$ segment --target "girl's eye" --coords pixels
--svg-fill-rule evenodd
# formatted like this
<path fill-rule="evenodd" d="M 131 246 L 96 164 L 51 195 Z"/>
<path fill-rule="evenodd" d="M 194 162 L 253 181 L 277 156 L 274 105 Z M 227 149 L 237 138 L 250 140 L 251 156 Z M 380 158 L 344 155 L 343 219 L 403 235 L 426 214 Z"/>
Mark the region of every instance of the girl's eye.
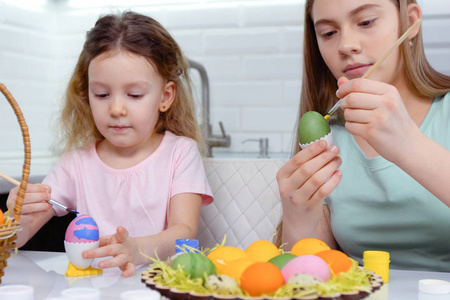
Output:
<path fill-rule="evenodd" d="M 101 98 L 105 98 L 110 95 L 107 93 L 98 93 L 94 95 L 96 96 L 94 97 Z"/>
<path fill-rule="evenodd" d="M 336 32 L 337 31 L 328 31 L 330 32 L 321 33 L 321 37 L 327 39 L 327 38 L 331 38 Z"/>
<path fill-rule="evenodd" d="M 137 99 L 141 98 L 143 95 L 141 94 L 129 94 L 128 93 L 129 97 Z"/>
<path fill-rule="evenodd" d="M 372 19 L 364 21 L 363 21 L 359 23 L 359 26 L 365 27 L 369 27 L 369 26 L 373 25 L 376 20 L 377 19 Z"/>

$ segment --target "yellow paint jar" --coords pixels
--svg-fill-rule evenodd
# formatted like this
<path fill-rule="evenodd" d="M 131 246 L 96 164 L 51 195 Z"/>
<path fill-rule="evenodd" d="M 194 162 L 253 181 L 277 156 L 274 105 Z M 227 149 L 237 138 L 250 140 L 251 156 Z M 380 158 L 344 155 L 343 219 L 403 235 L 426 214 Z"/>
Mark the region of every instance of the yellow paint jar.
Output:
<path fill-rule="evenodd" d="M 363 255 L 364 268 L 367 270 L 372 271 L 376 274 L 380 275 L 384 283 L 389 283 L 389 273 L 390 253 L 383 251 L 365 251 Z"/>

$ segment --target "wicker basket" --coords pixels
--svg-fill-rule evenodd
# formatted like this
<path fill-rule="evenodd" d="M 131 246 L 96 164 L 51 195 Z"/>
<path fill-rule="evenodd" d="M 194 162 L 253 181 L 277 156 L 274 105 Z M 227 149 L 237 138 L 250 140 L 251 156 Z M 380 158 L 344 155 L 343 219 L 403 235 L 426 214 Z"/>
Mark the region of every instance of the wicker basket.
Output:
<path fill-rule="evenodd" d="M 15 242 L 17 237 L 16 232 L 22 229 L 19 222 L 26 188 L 30 171 L 30 165 L 31 155 L 29 134 L 27 126 L 22 113 L 16 101 L 4 85 L 0 83 L 0 90 L 9 102 L 17 118 L 22 132 L 25 154 L 25 158 L 23 166 L 22 180 L 19 187 L 16 203 L 12 211 L 12 217 L 6 214 L 5 217 L 5 223 L 0 226 L 0 282 L 1 284 L 1 279 L 4 274 L 4 270 L 7 265 L 7 260 L 10 255 L 10 251 L 16 247 Z"/>

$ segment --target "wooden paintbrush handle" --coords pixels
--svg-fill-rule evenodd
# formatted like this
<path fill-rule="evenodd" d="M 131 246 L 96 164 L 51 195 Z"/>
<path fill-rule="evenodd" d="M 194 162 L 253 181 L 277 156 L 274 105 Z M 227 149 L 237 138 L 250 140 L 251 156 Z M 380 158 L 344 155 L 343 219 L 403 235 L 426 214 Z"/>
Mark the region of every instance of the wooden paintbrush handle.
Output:
<path fill-rule="evenodd" d="M 362 77 L 363 78 L 368 78 L 381 64 L 397 47 L 403 43 L 403 42 L 417 26 L 421 23 L 421 19 L 418 19 L 391 47 L 377 62 L 373 65 L 369 69 Z"/>

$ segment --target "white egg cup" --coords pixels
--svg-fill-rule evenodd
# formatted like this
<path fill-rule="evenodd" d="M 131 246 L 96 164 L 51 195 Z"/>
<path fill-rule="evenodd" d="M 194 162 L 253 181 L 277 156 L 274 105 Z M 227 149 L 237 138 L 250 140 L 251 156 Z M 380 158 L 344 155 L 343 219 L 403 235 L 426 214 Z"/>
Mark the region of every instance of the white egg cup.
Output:
<path fill-rule="evenodd" d="M 64 241 L 65 250 L 69 260 L 72 264 L 74 266 L 79 269 L 85 269 L 89 267 L 95 259 L 86 259 L 82 258 L 82 254 L 84 251 L 93 249 L 98 248 L 99 244 L 99 241 L 97 241 L 89 243 L 75 243 Z"/>
<path fill-rule="evenodd" d="M 321 138 L 309 143 L 305 144 L 299 143 L 300 146 L 302 150 L 306 149 L 307 147 L 316 142 L 320 140 L 325 140 L 327 142 L 327 146 L 334 145 L 334 137 L 332 131 L 330 131 L 327 135 Z"/>

